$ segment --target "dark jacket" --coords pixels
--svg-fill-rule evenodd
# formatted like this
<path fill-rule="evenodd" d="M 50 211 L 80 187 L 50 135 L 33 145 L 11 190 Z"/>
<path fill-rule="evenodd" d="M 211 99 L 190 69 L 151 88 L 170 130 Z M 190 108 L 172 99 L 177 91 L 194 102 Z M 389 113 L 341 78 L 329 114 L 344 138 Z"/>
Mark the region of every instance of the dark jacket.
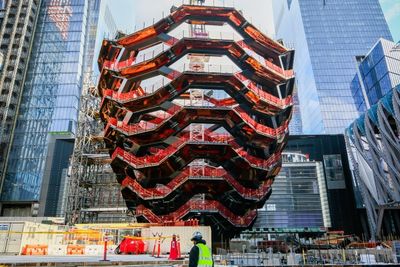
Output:
<path fill-rule="evenodd" d="M 188 267 L 197 267 L 197 265 L 199 257 L 199 248 L 195 245 L 194 245 L 191 250 L 189 256 L 189 263 Z M 197 241 L 196 244 L 200 243 L 205 244 L 206 244 L 206 241 L 202 239 L 202 240 Z M 214 262 L 213 265 L 214 267 Z"/>

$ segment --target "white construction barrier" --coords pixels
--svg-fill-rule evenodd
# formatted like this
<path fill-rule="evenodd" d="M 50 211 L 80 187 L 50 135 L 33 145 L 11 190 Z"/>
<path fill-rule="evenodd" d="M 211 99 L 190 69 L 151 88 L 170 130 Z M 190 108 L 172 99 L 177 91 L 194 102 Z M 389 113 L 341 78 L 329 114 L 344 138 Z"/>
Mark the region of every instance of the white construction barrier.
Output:
<path fill-rule="evenodd" d="M 66 255 L 67 245 L 50 245 L 48 248 L 48 255 L 55 256 L 62 256 Z"/>
<path fill-rule="evenodd" d="M 86 245 L 85 248 L 85 255 L 91 256 L 102 255 L 104 248 L 104 246 L 100 245 Z"/>
<path fill-rule="evenodd" d="M 118 245 L 108 245 L 107 248 L 107 254 L 115 254 L 114 252 L 117 246 Z M 104 246 L 102 246 L 102 250 L 101 250 L 103 254 L 104 249 Z"/>

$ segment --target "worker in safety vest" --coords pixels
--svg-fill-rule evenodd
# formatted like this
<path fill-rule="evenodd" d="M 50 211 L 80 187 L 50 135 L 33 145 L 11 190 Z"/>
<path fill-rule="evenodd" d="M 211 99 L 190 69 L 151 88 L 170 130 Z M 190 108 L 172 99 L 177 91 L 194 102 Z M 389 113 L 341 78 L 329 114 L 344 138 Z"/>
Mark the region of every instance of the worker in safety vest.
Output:
<path fill-rule="evenodd" d="M 187 267 L 212 267 L 214 266 L 213 262 L 212 255 L 210 248 L 206 245 L 206 241 L 202 239 L 202 234 L 199 232 L 194 232 L 191 241 L 193 241 L 194 245 L 191 250 L 190 252 L 189 259 L 189 266 Z"/>

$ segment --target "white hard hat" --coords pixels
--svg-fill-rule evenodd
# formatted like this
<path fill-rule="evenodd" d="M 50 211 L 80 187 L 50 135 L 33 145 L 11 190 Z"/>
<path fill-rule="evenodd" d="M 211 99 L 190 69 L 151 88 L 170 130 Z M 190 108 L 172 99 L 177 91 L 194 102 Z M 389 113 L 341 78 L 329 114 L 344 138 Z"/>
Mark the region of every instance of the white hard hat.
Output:
<path fill-rule="evenodd" d="M 195 232 L 194 232 L 191 239 L 192 241 L 195 240 L 200 240 L 202 239 L 202 235 L 201 232 L 197 231 Z"/>

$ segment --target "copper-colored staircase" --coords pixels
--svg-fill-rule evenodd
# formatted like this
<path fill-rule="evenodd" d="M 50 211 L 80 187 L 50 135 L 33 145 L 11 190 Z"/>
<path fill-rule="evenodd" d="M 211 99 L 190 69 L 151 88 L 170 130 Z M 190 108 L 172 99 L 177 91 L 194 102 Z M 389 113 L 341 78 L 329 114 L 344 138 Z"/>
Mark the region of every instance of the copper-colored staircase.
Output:
<path fill-rule="evenodd" d="M 104 139 L 112 157 L 112 166 L 122 187 L 122 192 L 129 209 L 134 210 L 139 219 L 155 223 L 207 217 L 230 225 L 230 229 L 242 229 L 249 226 L 256 216 L 256 209 L 263 205 L 271 193 L 271 185 L 281 166 L 281 153 L 285 145 L 288 133 L 288 125 L 291 115 L 294 78 L 292 69 L 294 52 L 266 36 L 245 20 L 243 16 L 233 8 L 183 5 L 154 25 L 116 40 L 104 40 L 98 61 L 101 72 L 98 89 L 101 98 L 100 115 L 105 124 Z M 243 39 L 213 39 L 208 36 L 175 38 L 171 32 L 183 23 L 219 26 L 229 24 Z M 227 71 L 222 68 L 210 70 L 177 69 L 174 64 L 188 55 L 225 56 L 231 60 L 239 70 Z M 226 96 L 222 98 L 205 93 L 202 105 L 189 104 L 191 89 L 224 91 Z M 196 124 L 203 124 L 202 139 L 195 138 L 190 127 Z M 162 44 L 162 50 L 139 58 L 140 52 Z M 163 76 L 162 82 L 147 86 L 142 80 Z"/>

